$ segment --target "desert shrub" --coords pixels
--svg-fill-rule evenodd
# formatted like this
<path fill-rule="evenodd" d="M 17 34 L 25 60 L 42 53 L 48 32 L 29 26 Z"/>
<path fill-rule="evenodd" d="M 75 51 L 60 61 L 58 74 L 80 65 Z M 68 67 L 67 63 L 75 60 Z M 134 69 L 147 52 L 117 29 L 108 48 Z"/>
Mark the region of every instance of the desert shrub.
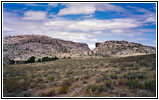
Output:
<path fill-rule="evenodd" d="M 4 91 L 4 95 L 9 96 L 20 96 L 24 95 L 25 96 L 29 96 L 30 94 L 28 92 L 21 94 L 23 91 L 27 91 L 29 86 L 30 86 L 30 83 L 29 82 L 25 80 L 24 82 L 19 82 L 19 80 L 15 79 L 4 79 L 4 83 L 3 87 Z M 11 95 L 8 95 L 9 94 Z"/>
<path fill-rule="evenodd" d="M 51 86 L 58 86 L 58 82 L 55 82 L 55 81 L 49 84 L 53 85 Z"/>
<path fill-rule="evenodd" d="M 106 80 L 104 83 L 107 87 L 113 89 L 114 88 L 114 84 L 113 81 L 109 80 Z"/>
<path fill-rule="evenodd" d="M 31 97 L 33 93 L 30 91 L 25 91 L 21 92 L 18 96 L 19 97 Z"/>
<path fill-rule="evenodd" d="M 84 79 L 83 84 L 89 83 L 85 80 Z"/>
<path fill-rule="evenodd" d="M 125 85 L 127 80 L 125 79 L 119 79 L 119 85 Z"/>
<path fill-rule="evenodd" d="M 102 63 L 98 66 L 104 66 L 104 64 Z"/>
<path fill-rule="evenodd" d="M 114 87 L 114 83 L 110 80 L 108 80 L 103 83 L 105 84 L 100 85 L 92 84 L 85 87 L 87 88 L 85 88 L 88 93 L 97 93 L 98 94 L 99 93 L 106 92 L 108 88 L 109 89 L 113 89 Z"/>
<path fill-rule="evenodd" d="M 105 85 L 99 85 L 99 88 L 97 90 L 98 93 L 106 92 L 107 90 L 107 86 Z"/>
<path fill-rule="evenodd" d="M 127 80 L 126 85 L 130 87 L 131 88 L 137 88 L 141 87 L 142 84 L 137 80 L 135 79 L 131 79 L 133 80 Z"/>
<path fill-rule="evenodd" d="M 147 78 L 145 74 L 141 73 L 127 73 L 129 74 L 125 74 L 124 73 L 123 78 L 128 79 L 146 79 Z"/>
<path fill-rule="evenodd" d="M 68 59 L 71 59 L 71 57 L 68 57 Z"/>
<path fill-rule="evenodd" d="M 102 77 L 97 78 L 96 81 L 97 83 L 102 82 L 106 80 L 109 80 L 109 76 L 105 74 L 103 74 Z"/>
<path fill-rule="evenodd" d="M 55 80 L 55 77 L 49 77 L 48 80 L 53 81 Z"/>
<path fill-rule="evenodd" d="M 124 67 L 120 67 L 122 68 L 119 70 L 124 72 L 128 70 Z"/>
<path fill-rule="evenodd" d="M 72 76 L 71 75 L 75 72 L 72 71 L 67 71 L 66 73 L 66 77 Z"/>
<path fill-rule="evenodd" d="M 153 95 L 153 93 L 145 91 L 146 90 L 141 90 L 141 92 L 140 90 L 136 96 L 139 97 L 152 97 L 156 95 Z"/>
<path fill-rule="evenodd" d="M 3 86 L 4 92 L 8 93 L 12 93 L 12 92 L 16 93 L 20 93 L 22 90 L 19 85 L 17 81 L 13 79 L 4 79 L 4 84 L 3 82 L 4 85 Z"/>
<path fill-rule="evenodd" d="M 68 91 L 68 87 L 66 86 L 62 86 L 60 89 L 59 93 L 64 94 L 66 94 Z"/>
<path fill-rule="evenodd" d="M 30 84 L 29 80 L 25 80 L 25 81 L 19 84 L 20 88 L 25 91 L 27 90 L 30 85 Z"/>
<path fill-rule="evenodd" d="M 105 85 L 100 85 L 90 84 L 92 85 L 87 85 L 85 88 L 86 92 L 90 94 L 94 93 L 99 94 L 103 92 L 106 92 L 107 90 L 107 86 Z"/>
<path fill-rule="evenodd" d="M 91 84 L 92 85 L 87 85 L 85 88 L 85 90 L 89 93 L 95 92 L 99 87 L 99 85 Z"/>
<path fill-rule="evenodd" d="M 103 81 L 104 81 L 102 77 L 100 77 L 96 79 L 96 82 L 99 83 Z"/>
<path fill-rule="evenodd" d="M 119 67 L 116 65 L 112 65 L 112 67 Z"/>
<path fill-rule="evenodd" d="M 15 64 L 15 61 L 13 60 L 9 60 L 9 64 Z"/>
<path fill-rule="evenodd" d="M 57 94 L 55 92 L 52 88 L 51 90 L 47 91 L 49 92 L 44 92 L 39 96 L 47 97 L 51 97 Z"/>
<path fill-rule="evenodd" d="M 44 80 L 40 78 L 36 80 L 39 82 L 42 82 Z"/>
<path fill-rule="evenodd" d="M 64 80 L 62 84 L 62 85 L 67 86 L 71 86 L 71 80 Z"/>
<path fill-rule="evenodd" d="M 152 90 L 150 91 L 155 91 L 156 89 L 156 80 L 148 80 L 150 81 L 145 81 L 144 83 L 145 89 Z"/>
<path fill-rule="evenodd" d="M 112 74 L 110 75 L 111 79 L 118 79 L 118 76 L 116 74 Z"/>

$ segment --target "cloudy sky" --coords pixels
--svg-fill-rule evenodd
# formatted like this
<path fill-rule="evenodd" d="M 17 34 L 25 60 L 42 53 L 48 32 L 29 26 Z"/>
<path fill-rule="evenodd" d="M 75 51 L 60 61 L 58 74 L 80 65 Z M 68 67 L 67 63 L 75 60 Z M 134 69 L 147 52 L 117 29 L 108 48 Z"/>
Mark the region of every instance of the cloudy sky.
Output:
<path fill-rule="evenodd" d="M 156 46 L 156 3 L 3 3 L 3 35 L 4 37 L 12 35 L 34 34 L 45 35 L 50 36 L 54 38 L 59 38 L 65 40 L 69 40 L 77 42 L 87 43 L 92 50 L 95 46 L 95 42 L 101 42 L 111 40 L 123 40 L 140 43 L 147 45 Z"/>

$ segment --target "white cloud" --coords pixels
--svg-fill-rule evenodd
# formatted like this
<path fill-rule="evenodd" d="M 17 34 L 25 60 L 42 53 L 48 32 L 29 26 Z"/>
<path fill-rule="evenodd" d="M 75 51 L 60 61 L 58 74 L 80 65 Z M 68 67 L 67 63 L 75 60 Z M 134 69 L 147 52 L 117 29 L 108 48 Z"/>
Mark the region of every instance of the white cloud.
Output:
<path fill-rule="evenodd" d="M 62 4 L 66 6 L 66 8 L 61 9 L 59 13 L 57 14 L 61 16 L 62 15 L 72 15 L 83 14 L 87 14 L 89 16 L 86 16 L 85 17 L 92 17 L 92 15 L 90 15 L 90 16 L 88 14 L 92 14 L 96 12 L 94 11 L 101 11 L 103 12 L 108 11 L 123 12 L 125 11 L 125 9 L 119 6 L 114 5 L 110 4 L 96 3 L 97 4 L 93 3 L 82 3 L 84 4 L 80 3 L 82 4 L 78 3 L 79 4 L 75 3 L 71 3 L 67 4 Z"/>
<path fill-rule="evenodd" d="M 156 20 L 155 16 L 151 16 L 147 18 L 146 18 L 145 22 L 156 22 Z"/>
<path fill-rule="evenodd" d="M 116 5 L 110 4 L 106 3 L 108 4 L 104 3 L 106 4 L 97 4 L 96 7 L 97 11 L 111 11 L 120 12 L 124 12 L 125 10 L 125 9 L 121 7 Z"/>
<path fill-rule="evenodd" d="M 23 16 L 22 20 L 43 20 L 47 18 L 46 13 L 47 12 L 39 11 L 28 11 L 24 13 L 24 18 Z"/>
<path fill-rule="evenodd" d="M 137 14 L 137 15 L 132 13 L 131 15 L 130 13 L 130 16 L 135 18 L 141 21 L 144 21 L 142 22 L 146 24 L 147 23 L 157 24 L 156 23 L 156 13 L 151 11 L 152 10 L 148 10 L 144 8 L 135 7 L 131 6 L 127 6 L 127 7 L 132 9 L 132 11 L 142 13 L 144 14 Z"/>
<path fill-rule="evenodd" d="M 97 39 L 90 39 L 89 41 L 93 42 L 97 42 L 99 40 Z"/>
<path fill-rule="evenodd" d="M 8 27 L 5 27 L 4 25 L 3 30 L 3 31 L 7 31 L 8 32 L 9 31 L 10 32 L 14 30 Z"/>
<path fill-rule="evenodd" d="M 113 33 L 124 33 L 124 30 L 120 29 L 115 29 L 110 31 Z"/>
<path fill-rule="evenodd" d="M 82 4 L 72 3 L 68 3 L 70 4 L 65 4 L 67 7 L 63 9 L 61 9 L 59 13 L 57 14 L 61 16 L 62 15 L 69 15 L 84 14 L 93 14 L 95 12 L 96 8 L 95 9 L 95 4 Z"/>
<path fill-rule="evenodd" d="M 87 32 L 93 30 L 91 31 L 96 31 L 97 34 L 101 34 L 100 33 L 99 31 L 104 30 L 121 29 L 126 29 L 138 27 L 142 25 L 139 21 L 138 23 L 135 19 L 128 19 L 121 18 L 117 19 L 103 20 L 94 19 L 84 20 L 77 21 L 73 20 L 57 19 L 47 22 L 44 23 L 45 26 L 52 27 L 55 29 L 66 30 L 76 30 L 85 31 Z"/>

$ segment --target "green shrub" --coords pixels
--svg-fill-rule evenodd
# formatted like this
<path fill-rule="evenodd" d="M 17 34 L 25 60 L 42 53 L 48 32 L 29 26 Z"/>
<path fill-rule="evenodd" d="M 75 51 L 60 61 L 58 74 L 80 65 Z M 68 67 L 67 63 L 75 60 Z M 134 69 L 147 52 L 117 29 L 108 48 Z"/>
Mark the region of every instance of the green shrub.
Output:
<path fill-rule="evenodd" d="M 155 91 L 156 89 L 156 80 L 151 80 L 149 81 L 145 81 L 144 83 L 145 89 L 152 90 L 150 91 Z"/>
<path fill-rule="evenodd" d="M 60 59 L 59 58 L 55 56 L 56 57 L 49 58 L 49 61 L 52 61 Z"/>
<path fill-rule="evenodd" d="M 15 61 L 13 60 L 9 60 L 9 64 L 15 64 Z"/>
<path fill-rule="evenodd" d="M 142 84 L 137 80 L 135 79 L 131 79 L 133 80 L 128 80 L 126 83 L 126 85 L 130 87 L 131 88 L 137 88 L 141 87 Z"/>
<path fill-rule="evenodd" d="M 128 79 L 146 79 L 147 78 L 145 74 L 141 73 L 127 73 L 129 74 L 125 74 L 124 73 L 123 78 Z"/>
<path fill-rule="evenodd" d="M 28 62 L 30 63 L 34 63 L 35 62 L 35 58 L 37 58 L 33 56 L 29 58 Z"/>
<path fill-rule="evenodd" d="M 35 58 L 37 58 L 33 56 L 31 57 L 26 61 L 23 63 L 34 63 L 35 62 Z"/>
<path fill-rule="evenodd" d="M 49 61 L 49 57 L 43 57 L 42 59 L 43 63 L 45 61 Z"/>
<path fill-rule="evenodd" d="M 42 60 L 40 59 L 38 59 L 38 62 L 42 62 Z"/>
<path fill-rule="evenodd" d="M 43 57 L 42 59 L 43 63 L 45 61 L 52 61 L 60 59 L 59 58 L 55 56 L 55 57 L 50 58 L 48 57 Z"/>

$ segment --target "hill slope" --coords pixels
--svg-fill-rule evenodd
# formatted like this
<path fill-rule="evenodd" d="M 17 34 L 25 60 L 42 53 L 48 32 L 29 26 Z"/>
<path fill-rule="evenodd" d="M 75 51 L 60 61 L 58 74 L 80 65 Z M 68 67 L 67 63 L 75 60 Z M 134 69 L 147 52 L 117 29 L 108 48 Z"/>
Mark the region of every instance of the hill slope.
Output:
<path fill-rule="evenodd" d="M 130 55 L 134 55 L 147 54 L 154 54 L 156 52 L 155 47 L 147 46 L 145 46 L 141 44 L 131 42 L 123 41 L 108 41 L 104 42 L 96 43 L 96 48 L 92 51 L 93 53 L 93 55 L 100 56 L 119 56 L 123 55 L 121 56 L 128 55 L 126 56 Z"/>
<path fill-rule="evenodd" d="M 48 36 L 40 35 L 19 35 L 17 36 L 13 36 L 5 37 L 3 40 L 3 51 L 4 61 L 7 60 L 11 59 L 20 60 L 27 59 L 32 56 L 38 57 L 42 57 L 49 56 L 47 57 L 56 56 L 62 56 L 63 54 L 72 55 L 87 55 L 87 54 L 90 50 L 88 47 L 88 45 L 83 43 L 78 43 L 70 41 L 66 41 L 49 37 Z"/>

